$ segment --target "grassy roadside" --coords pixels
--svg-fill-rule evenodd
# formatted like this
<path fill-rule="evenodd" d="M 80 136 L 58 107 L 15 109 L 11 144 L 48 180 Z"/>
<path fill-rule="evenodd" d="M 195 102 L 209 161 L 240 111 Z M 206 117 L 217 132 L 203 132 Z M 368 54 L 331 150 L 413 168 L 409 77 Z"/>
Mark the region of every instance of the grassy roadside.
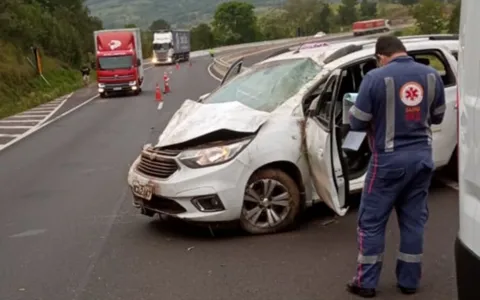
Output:
<path fill-rule="evenodd" d="M 0 41 L 0 118 L 2 118 L 16 114 L 52 100 L 82 87 L 82 80 L 80 72 L 71 68 L 55 59 L 43 56 L 43 62 L 44 76 L 51 85 L 47 84 L 41 77 L 37 75 L 24 54 L 13 46 Z M 92 77 L 91 80 L 96 80 Z"/>

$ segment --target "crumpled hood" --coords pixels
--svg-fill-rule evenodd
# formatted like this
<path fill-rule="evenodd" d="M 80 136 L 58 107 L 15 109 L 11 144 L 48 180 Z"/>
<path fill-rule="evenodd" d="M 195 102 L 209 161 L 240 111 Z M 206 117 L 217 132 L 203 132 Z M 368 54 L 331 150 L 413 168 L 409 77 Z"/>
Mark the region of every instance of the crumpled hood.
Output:
<path fill-rule="evenodd" d="M 254 110 L 238 102 L 232 102 L 209 104 L 203 104 L 187 99 L 174 115 L 159 138 L 156 147 L 163 147 L 183 143 L 198 137 L 220 130 L 227 130 L 244 133 L 253 133 L 257 131 L 261 125 L 268 120 L 270 114 L 265 112 Z"/>

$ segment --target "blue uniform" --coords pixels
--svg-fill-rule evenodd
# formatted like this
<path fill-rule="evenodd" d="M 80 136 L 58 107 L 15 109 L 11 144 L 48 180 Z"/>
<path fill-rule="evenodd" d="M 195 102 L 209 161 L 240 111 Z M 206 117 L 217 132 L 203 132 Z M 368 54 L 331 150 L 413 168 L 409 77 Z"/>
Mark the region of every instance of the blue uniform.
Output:
<path fill-rule="evenodd" d="M 445 98 L 443 82 L 437 71 L 430 67 L 416 62 L 410 56 L 402 56 L 394 59 L 383 67 L 370 71 L 363 79 L 355 104 L 350 111 L 351 129 L 355 131 L 366 131 L 372 153 L 360 204 L 357 230 L 359 253 L 357 261 L 357 272 L 353 283 L 362 288 L 376 288 L 380 274 L 384 249 L 385 228 L 392 209 L 396 209 L 401 235 L 400 248 L 398 252 L 396 270 L 397 279 L 400 286 L 414 289 L 418 287 L 421 275 L 421 260 L 423 252 L 423 241 L 424 227 L 428 217 L 427 196 L 434 168 L 431 143 L 432 139 L 431 124 L 438 124 L 442 122 L 445 110 Z"/>

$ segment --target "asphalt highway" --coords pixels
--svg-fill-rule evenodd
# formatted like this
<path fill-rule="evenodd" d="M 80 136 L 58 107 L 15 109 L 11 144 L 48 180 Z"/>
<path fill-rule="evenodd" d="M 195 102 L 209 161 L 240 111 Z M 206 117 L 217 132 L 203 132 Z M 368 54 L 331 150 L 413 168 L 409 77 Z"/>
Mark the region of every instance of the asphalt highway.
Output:
<path fill-rule="evenodd" d="M 209 230 L 173 221 L 153 219 L 139 215 L 131 204 L 132 198 L 126 184 L 126 177 L 129 166 L 146 142 L 155 140 L 184 99 L 194 99 L 216 87 L 219 83 L 208 75 L 206 69 L 211 60 L 207 58 L 196 58 L 191 68 L 184 63 L 179 70 L 172 69 L 170 84 L 173 93 L 165 96 L 163 109 L 158 112 L 154 91 L 155 83 L 161 83 L 165 67 L 156 67 L 146 71 L 147 80 L 142 95 L 94 100 L 73 113 L 44 128 L 0 153 L 0 300 L 7 300 L 225 300 L 258 299 L 287 300 L 342 300 L 353 299 L 344 292 L 344 283 L 353 275 L 356 256 L 355 228 L 356 214 L 355 208 L 345 217 L 336 219 L 322 206 L 309 210 L 297 230 L 277 235 L 250 237 L 233 228 Z M 457 194 L 455 190 L 435 183 L 430 194 L 430 217 L 427 229 L 423 285 L 419 294 L 409 299 L 455 299 L 453 244 L 458 222 Z M 394 289 L 394 258 L 398 237 L 395 218 L 393 215 L 387 234 L 387 254 L 378 299 L 404 299 Z M 247 65 L 266 57 L 268 52 L 245 60 Z"/>

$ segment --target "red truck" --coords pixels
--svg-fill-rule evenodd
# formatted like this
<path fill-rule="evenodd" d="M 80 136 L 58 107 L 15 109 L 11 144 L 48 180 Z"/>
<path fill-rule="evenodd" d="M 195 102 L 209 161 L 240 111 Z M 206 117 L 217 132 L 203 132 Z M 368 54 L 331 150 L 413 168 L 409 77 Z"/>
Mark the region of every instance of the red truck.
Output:
<path fill-rule="evenodd" d="M 386 32 L 390 31 L 390 21 L 387 19 L 375 19 L 371 20 L 359 21 L 353 23 L 352 28 L 353 34 L 354 36 L 358 36 L 368 34 L 378 33 L 382 32 Z"/>
<path fill-rule="evenodd" d="M 127 29 L 119 29 L 95 31 L 94 36 L 96 52 L 96 68 L 98 88 L 98 92 L 102 98 L 114 93 L 118 93 L 133 92 L 136 96 L 141 92 L 142 84 L 144 80 L 144 75 L 141 36 L 140 28 L 129 28 Z"/>

